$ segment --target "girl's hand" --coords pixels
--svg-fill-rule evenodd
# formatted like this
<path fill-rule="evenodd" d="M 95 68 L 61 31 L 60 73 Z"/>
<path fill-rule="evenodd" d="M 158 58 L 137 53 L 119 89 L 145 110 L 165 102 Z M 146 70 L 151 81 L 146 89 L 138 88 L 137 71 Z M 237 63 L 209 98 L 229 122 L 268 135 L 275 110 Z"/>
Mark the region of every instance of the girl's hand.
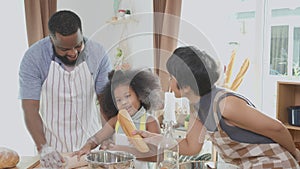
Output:
<path fill-rule="evenodd" d="M 106 140 L 101 143 L 100 150 L 105 150 L 109 149 L 109 148 L 114 146 L 114 141 L 110 139 L 108 139 Z"/>
<path fill-rule="evenodd" d="M 119 147 L 123 147 L 122 146 L 114 144 L 110 144 L 107 148 L 106 150 L 117 151 L 124 151 Z"/>
<path fill-rule="evenodd" d="M 92 148 L 92 147 L 91 143 L 87 142 L 80 150 L 76 151 L 74 151 L 71 155 L 72 158 L 73 156 L 77 155 L 77 160 L 79 161 L 81 156 L 86 154 L 90 153 L 90 152 Z"/>

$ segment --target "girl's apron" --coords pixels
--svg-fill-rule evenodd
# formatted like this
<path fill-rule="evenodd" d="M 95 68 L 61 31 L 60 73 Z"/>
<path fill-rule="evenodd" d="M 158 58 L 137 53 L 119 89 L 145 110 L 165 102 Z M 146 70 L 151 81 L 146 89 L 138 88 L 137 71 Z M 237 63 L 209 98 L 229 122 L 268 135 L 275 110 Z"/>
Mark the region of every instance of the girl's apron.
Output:
<path fill-rule="evenodd" d="M 217 151 L 224 161 L 230 163 L 237 165 L 243 169 L 250 169 L 248 168 L 255 169 L 299 169 L 299 166 L 296 161 L 291 154 L 277 143 L 267 144 L 257 144 L 241 143 L 233 140 L 224 132 L 220 126 L 218 117 L 217 112 L 217 106 L 219 102 L 219 97 L 222 92 L 219 92 L 214 100 L 213 107 L 213 111 L 215 120 L 217 124 L 217 131 L 213 132 L 207 132 L 214 146 L 216 147 Z"/>
<path fill-rule="evenodd" d="M 40 107 L 40 111 L 44 125 L 44 131 L 47 143 L 58 151 L 63 152 L 69 152 L 77 150 L 83 146 L 87 139 L 100 129 L 99 110 L 97 103 L 97 98 L 94 85 L 95 82 L 91 74 L 85 61 L 76 66 L 73 70 L 69 72 L 63 69 L 58 63 L 54 61 L 54 56 L 53 56 L 48 75 L 42 87 Z"/>
<path fill-rule="evenodd" d="M 131 145 L 128 140 L 127 136 L 125 135 L 122 129 L 121 129 L 122 131 L 120 131 L 120 125 L 119 121 L 117 121 L 115 127 L 115 144 L 118 145 L 122 145 L 131 146 Z M 143 108 L 140 109 L 134 116 L 138 117 L 135 121 L 134 117 L 133 120 L 134 121 L 136 126 L 138 125 L 135 123 L 139 123 L 139 130 L 146 130 L 146 118 L 147 118 L 145 109 Z M 148 167 L 148 166 L 147 162 L 143 162 L 143 161 L 136 160 L 135 163 L 135 168 L 138 169 L 147 169 Z M 139 117 L 140 120 L 138 121 L 137 121 Z"/>

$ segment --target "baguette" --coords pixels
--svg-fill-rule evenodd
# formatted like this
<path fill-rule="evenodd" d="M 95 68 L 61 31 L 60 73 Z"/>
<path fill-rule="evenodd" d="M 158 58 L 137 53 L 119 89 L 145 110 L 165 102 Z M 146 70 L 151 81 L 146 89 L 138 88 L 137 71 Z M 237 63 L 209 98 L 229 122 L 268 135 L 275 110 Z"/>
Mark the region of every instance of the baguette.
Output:
<path fill-rule="evenodd" d="M 18 163 L 20 159 L 19 156 L 16 151 L 12 150 L 8 148 L 2 147 L 0 147 L 0 169 L 5 168 L 10 168 L 15 167 Z"/>
<path fill-rule="evenodd" d="M 149 148 L 140 135 L 133 135 L 132 132 L 137 129 L 136 128 L 131 118 L 131 117 L 127 111 L 123 109 L 124 110 L 120 110 L 117 117 L 121 127 L 122 127 L 123 130 L 127 137 L 131 138 L 131 141 L 135 148 L 139 151 L 145 153 L 145 152 L 149 152 Z"/>
<path fill-rule="evenodd" d="M 233 50 L 231 56 L 230 61 L 227 67 L 226 71 L 225 75 L 226 73 L 224 84 L 225 82 L 225 86 L 229 86 L 227 85 L 229 84 L 232 73 L 233 66 L 236 56 L 236 52 L 237 51 Z"/>
<path fill-rule="evenodd" d="M 231 90 L 236 91 L 237 89 L 240 85 L 249 66 L 250 62 L 248 58 L 246 59 L 245 59 L 243 64 L 240 69 L 240 70 L 232 84 L 230 88 Z"/>
<path fill-rule="evenodd" d="M 239 80 L 235 80 L 235 81 L 231 87 L 230 88 L 231 90 L 236 91 L 240 85 L 243 80 L 244 79 L 237 79 Z"/>
<path fill-rule="evenodd" d="M 250 62 L 248 58 L 246 58 L 243 63 L 237 76 L 238 77 L 243 77 L 247 70 L 249 66 Z"/>

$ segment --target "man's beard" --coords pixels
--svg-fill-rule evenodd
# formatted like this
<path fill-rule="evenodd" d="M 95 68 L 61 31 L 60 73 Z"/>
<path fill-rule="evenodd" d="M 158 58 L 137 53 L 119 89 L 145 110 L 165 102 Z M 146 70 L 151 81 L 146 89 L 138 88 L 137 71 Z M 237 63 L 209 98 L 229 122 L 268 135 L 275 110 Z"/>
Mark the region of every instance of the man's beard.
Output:
<path fill-rule="evenodd" d="M 68 66 L 74 66 L 75 65 L 78 58 L 76 60 L 72 61 L 71 61 L 65 56 L 61 56 L 57 54 L 55 54 L 56 57 L 60 59 L 63 63 L 64 64 Z"/>

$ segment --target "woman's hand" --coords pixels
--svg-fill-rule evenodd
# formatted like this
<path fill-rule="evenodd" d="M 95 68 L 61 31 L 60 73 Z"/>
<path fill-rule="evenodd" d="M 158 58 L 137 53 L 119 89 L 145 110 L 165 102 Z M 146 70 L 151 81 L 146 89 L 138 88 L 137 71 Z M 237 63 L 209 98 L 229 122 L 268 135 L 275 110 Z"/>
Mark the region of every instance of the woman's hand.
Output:
<path fill-rule="evenodd" d="M 131 133 L 134 135 L 137 135 L 138 134 L 143 137 L 146 142 L 153 144 L 157 143 L 157 144 L 163 139 L 163 135 L 155 133 L 152 133 L 148 131 L 142 130 L 135 130 Z M 150 141 L 152 142 L 149 142 Z"/>
<path fill-rule="evenodd" d="M 136 135 L 137 135 L 137 134 L 143 137 L 144 138 L 143 140 L 148 144 L 154 145 L 156 146 L 162 141 L 163 137 L 163 135 L 155 133 L 152 133 L 148 131 L 140 130 L 136 130 L 131 134 Z"/>
<path fill-rule="evenodd" d="M 300 153 L 299 149 L 296 148 L 295 155 L 294 156 L 296 160 L 298 163 L 299 165 L 300 163 Z"/>

